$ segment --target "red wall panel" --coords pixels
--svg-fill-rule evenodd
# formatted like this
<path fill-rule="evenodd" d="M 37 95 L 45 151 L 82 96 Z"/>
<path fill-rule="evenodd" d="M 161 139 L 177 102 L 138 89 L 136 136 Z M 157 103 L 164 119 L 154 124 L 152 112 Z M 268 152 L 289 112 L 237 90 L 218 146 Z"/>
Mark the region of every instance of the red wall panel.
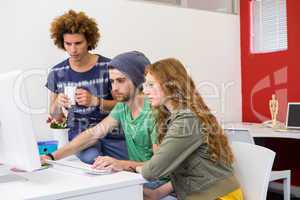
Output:
<path fill-rule="evenodd" d="M 250 51 L 250 0 L 241 0 L 240 7 L 241 37 L 241 50 L 242 104 L 242 120 L 248 122 L 261 122 L 270 119 L 270 115 L 268 102 L 274 92 L 279 100 L 279 113 L 278 120 L 285 121 L 287 102 L 292 101 L 300 102 L 300 0 L 287 0 L 288 50 L 279 52 L 260 54 L 252 54 Z M 276 151 L 276 159 L 274 165 L 275 169 L 292 169 L 292 184 L 300 186 L 300 160 L 296 156 L 300 141 L 298 140 L 270 139 L 265 139 L 264 145 Z"/>
<path fill-rule="evenodd" d="M 268 101 L 273 93 L 277 94 L 279 102 L 279 120 L 283 121 L 285 120 L 287 101 L 300 101 L 300 0 L 287 0 L 288 33 L 288 50 L 279 52 L 259 54 L 252 54 L 250 51 L 250 0 L 241 0 L 241 10 L 240 14 L 241 26 L 241 51 L 242 79 L 243 121 L 256 122 L 260 122 L 270 118 L 268 103 Z"/>

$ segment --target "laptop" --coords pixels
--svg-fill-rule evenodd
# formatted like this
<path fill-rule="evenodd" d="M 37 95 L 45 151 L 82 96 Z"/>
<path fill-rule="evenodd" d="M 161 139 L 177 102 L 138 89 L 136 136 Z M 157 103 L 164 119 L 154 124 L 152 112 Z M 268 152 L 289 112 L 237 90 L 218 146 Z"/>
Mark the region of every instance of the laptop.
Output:
<path fill-rule="evenodd" d="M 289 102 L 288 105 L 287 109 L 286 122 L 286 128 L 289 129 L 299 129 L 300 131 L 300 102 Z"/>

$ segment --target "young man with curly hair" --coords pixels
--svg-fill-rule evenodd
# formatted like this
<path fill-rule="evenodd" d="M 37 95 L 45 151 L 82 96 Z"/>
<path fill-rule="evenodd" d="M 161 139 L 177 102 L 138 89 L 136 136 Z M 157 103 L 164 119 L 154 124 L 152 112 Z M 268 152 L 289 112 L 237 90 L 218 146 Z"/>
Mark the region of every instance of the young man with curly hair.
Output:
<path fill-rule="evenodd" d="M 52 68 L 49 73 L 46 86 L 50 91 L 50 115 L 54 120 L 59 121 L 64 119 L 66 112 L 67 122 L 67 126 L 69 129 L 69 141 L 73 140 L 79 133 L 99 123 L 102 119 L 106 117 L 108 113 L 114 106 L 116 102 L 112 97 L 111 92 L 111 84 L 109 78 L 107 63 L 111 60 L 101 55 L 93 54 L 89 51 L 96 48 L 100 35 L 96 21 L 88 16 L 83 12 L 76 12 L 70 9 L 69 11 L 53 20 L 50 30 L 51 37 L 58 48 L 65 51 L 69 54 L 69 58 L 61 62 Z M 127 150 L 122 131 L 116 130 L 92 146 L 81 151 L 77 155 L 81 161 L 92 164 L 97 156 L 111 156 L 118 159 L 128 159 Z M 75 96 L 75 105 L 70 105 L 70 100 L 64 93 L 66 86 L 76 87 Z"/>

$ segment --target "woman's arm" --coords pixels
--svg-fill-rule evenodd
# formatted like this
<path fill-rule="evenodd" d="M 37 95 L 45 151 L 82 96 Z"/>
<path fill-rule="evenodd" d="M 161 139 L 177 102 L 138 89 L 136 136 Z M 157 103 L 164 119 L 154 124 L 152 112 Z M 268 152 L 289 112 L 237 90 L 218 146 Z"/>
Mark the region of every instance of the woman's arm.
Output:
<path fill-rule="evenodd" d="M 159 148 L 159 145 L 157 144 L 153 144 L 152 147 L 153 153 L 156 153 Z"/>
<path fill-rule="evenodd" d="M 162 177 L 166 177 L 180 165 L 186 158 L 200 146 L 202 142 L 201 137 L 201 126 L 200 122 L 196 117 L 192 116 L 185 116 L 184 114 L 177 117 L 172 123 L 162 143 L 159 147 L 158 151 L 154 154 L 150 161 L 146 162 L 142 168 L 142 175 L 147 179 L 156 179 Z"/>

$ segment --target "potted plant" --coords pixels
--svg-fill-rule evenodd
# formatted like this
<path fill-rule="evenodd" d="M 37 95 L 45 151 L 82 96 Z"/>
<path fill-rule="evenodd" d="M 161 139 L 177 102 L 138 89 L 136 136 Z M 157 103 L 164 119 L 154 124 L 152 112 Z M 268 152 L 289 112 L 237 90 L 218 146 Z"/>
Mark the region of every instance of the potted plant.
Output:
<path fill-rule="evenodd" d="M 57 141 L 58 143 L 58 148 L 62 147 L 63 146 L 67 143 L 69 142 L 68 136 L 68 132 L 66 120 L 65 118 L 61 121 L 60 122 L 54 119 L 49 118 L 48 121 L 50 123 L 50 127 L 53 134 L 53 139 Z"/>

